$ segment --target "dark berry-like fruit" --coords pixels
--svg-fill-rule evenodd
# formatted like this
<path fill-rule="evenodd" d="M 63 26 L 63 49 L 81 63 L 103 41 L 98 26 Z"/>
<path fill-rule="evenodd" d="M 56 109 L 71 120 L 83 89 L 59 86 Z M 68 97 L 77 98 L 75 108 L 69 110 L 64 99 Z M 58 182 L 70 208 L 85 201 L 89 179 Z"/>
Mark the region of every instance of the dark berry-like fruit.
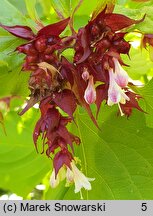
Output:
<path fill-rule="evenodd" d="M 34 48 L 33 44 L 25 44 L 27 45 L 19 46 L 17 49 L 18 51 L 25 54 L 30 55 L 32 55 L 37 54 L 37 50 Z"/>
<path fill-rule="evenodd" d="M 110 48 L 111 46 L 111 42 L 107 39 L 102 39 L 99 43 L 98 42 L 96 47 L 98 51 L 101 50 L 101 51 L 104 50 L 104 51 Z"/>
<path fill-rule="evenodd" d="M 44 61 L 50 62 L 48 61 L 52 60 L 52 57 L 51 56 L 46 54 L 45 56 L 44 54 Z"/>
<path fill-rule="evenodd" d="M 93 24 L 91 27 L 91 32 L 92 36 L 99 36 L 100 30 L 98 26 L 99 25 Z"/>
<path fill-rule="evenodd" d="M 46 48 L 46 51 L 45 49 L 44 54 L 51 54 L 54 50 L 53 46 L 49 46 L 49 44 Z"/>
<path fill-rule="evenodd" d="M 47 44 L 50 45 L 54 45 L 56 42 L 57 44 L 58 38 L 54 36 L 51 37 L 47 39 Z"/>
<path fill-rule="evenodd" d="M 38 51 L 39 52 L 44 52 L 45 51 L 47 47 L 46 42 L 47 44 L 47 39 L 43 38 L 40 38 L 36 40 L 35 43 L 35 47 Z"/>
<path fill-rule="evenodd" d="M 37 56 L 32 55 L 28 55 L 26 58 L 26 62 L 29 63 L 36 63 L 38 59 Z"/>
<path fill-rule="evenodd" d="M 115 48 L 119 51 L 118 52 L 125 54 L 127 54 L 129 52 L 130 48 L 130 44 L 127 42 L 122 40 L 120 41 L 115 41 L 113 44 L 117 47 Z"/>
<path fill-rule="evenodd" d="M 101 30 L 103 30 L 106 26 L 105 22 L 101 19 L 98 19 L 97 22 L 98 25 Z"/>

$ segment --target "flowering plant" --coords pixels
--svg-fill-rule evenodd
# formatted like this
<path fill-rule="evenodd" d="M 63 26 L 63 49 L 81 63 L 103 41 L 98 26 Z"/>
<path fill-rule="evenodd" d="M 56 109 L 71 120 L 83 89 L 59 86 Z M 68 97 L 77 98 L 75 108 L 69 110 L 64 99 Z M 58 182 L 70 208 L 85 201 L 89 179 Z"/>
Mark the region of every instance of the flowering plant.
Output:
<path fill-rule="evenodd" d="M 73 128 L 78 128 L 86 111 L 88 120 L 94 129 L 92 131 L 96 130 L 96 134 L 100 133 L 102 137 L 105 136 L 105 127 L 101 126 L 101 116 L 110 110 L 117 107 L 116 112 L 122 128 L 122 121 L 127 123 L 133 114 L 133 110 L 137 110 L 135 115 L 149 115 L 148 110 L 142 104 L 144 100 L 144 92 L 145 87 L 140 87 L 131 76 L 132 72 L 129 73 L 131 53 L 133 42 L 130 38 L 131 33 L 133 38 L 139 36 L 139 45 L 142 49 L 153 46 L 152 40 L 153 38 L 151 33 L 141 31 L 141 27 L 147 18 L 146 12 L 138 18 L 134 18 L 115 11 L 115 1 L 102 1 L 100 5 L 93 11 L 91 16 L 86 24 L 76 29 L 74 24 L 75 16 L 83 4 L 82 0 L 76 1 L 76 5 L 68 16 L 59 7 L 53 0 L 52 6 L 61 20 L 45 25 L 38 17 L 36 13 L 29 4 L 25 0 L 30 16 L 35 20 L 35 24 L 27 25 L 21 25 L 19 22 L 14 25 L 9 25 L 1 21 L 0 25 L 2 32 L 8 35 L 13 35 L 13 40 L 20 39 L 20 43 L 15 46 L 12 55 L 21 57 L 22 66 L 18 68 L 21 74 L 28 77 L 27 86 L 30 93 L 26 95 L 27 99 L 26 105 L 17 113 L 21 116 L 26 116 L 34 107 L 39 109 L 40 115 L 33 127 L 33 140 L 37 153 L 46 154 L 52 165 L 50 176 L 50 185 L 53 189 L 60 185 L 60 182 L 65 182 L 63 187 L 69 187 L 74 183 L 75 186 L 74 193 L 81 192 L 81 198 L 83 198 L 81 189 L 83 188 L 88 191 L 92 189 L 91 181 L 96 181 L 97 171 L 93 170 L 93 175 L 88 175 L 86 167 L 84 171 L 82 167 L 91 166 L 86 161 L 85 157 L 84 141 L 80 129 L 73 130 Z M 2 97 L 1 102 L 7 105 L 8 109 L 13 98 L 20 100 L 22 95 L 11 92 L 7 97 Z M 90 125 L 88 123 L 83 126 L 87 127 L 88 131 L 84 131 L 84 135 L 88 136 L 91 131 Z M 1 112 L 1 123 L 5 132 L 5 119 Z M 81 154 L 77 153 L 79 148 L 83 149 L 84 165 Z M 88 147 L 95 150 L 96 144 L 88 143 Z M 77 116 L 79 112 L 83 112 L 82 116 L 79 121 Z M 65 53 L 72 50 L 70 59 Z M 95 160 L 100 162 L 100 158 L 93 157 Z"/>

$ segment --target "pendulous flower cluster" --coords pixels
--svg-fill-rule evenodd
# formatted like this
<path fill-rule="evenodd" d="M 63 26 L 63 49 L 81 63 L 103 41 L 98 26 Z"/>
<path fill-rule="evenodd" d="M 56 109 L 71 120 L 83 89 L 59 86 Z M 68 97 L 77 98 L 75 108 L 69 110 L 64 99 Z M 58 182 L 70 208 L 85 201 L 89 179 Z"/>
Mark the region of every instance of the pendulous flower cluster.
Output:
<path fill-rule="evenodd" d="M 6 26 L 1 24 L 0 26 L 15 36 L 28 41 L 15 49 L 16 52 L 25 54 L 24 62 L 22 67 L 22 71 L 30 72 L 29 84 L 29 88 L 31 92 L 29 101 L 24 109 L 19 113 L 22 115 L 35 104 L 39 102 L 39 107 L 41 114 L 40 118 L 36 124 L 33 134 L 34 143 L 37 149 L 38 138 L 42 137 L 42 153 L 46 152 L 47 156 L 53 158 L 53 169 L 50 180 L 51 186 L 56 187 L 60 181 L 66 179 L 66 186 L 74 182 L 76 194 L 83 187 L 88 190 L 92 189 L 89 181 L 94 180 L 86 177 L 76 166 L 77 162 L 74 155 L 74 144 L 79 145 L 81 141 L 78 137 L 67 130 L 67 125 L 74 120 L 74 113 L 78 105 L 83 106 L 87 111 L 96 126 L 98 126 L 96 119 L 92 113 L 90 105 L 95 103 L 97 107 L 97 117 L 103 100 L 109 107 L 117 103 L 121 115 L 130 116 L 133 108 L 143 111 L 139 106 L 138 101 L 141 97 L 131 90 L 130 86 L 134 84 L 129 83 L 129 76 L 122 66 L 127 66 L 121 59 L 121 54 L 129 55 L 130 45 L 124 38 L 126 32 L 124 29 L 143 20 L 135 21 L 123 15 L 114 13 L 106 7 L 98 13 L 94 13 L 91 19 L 86 26 L 79 29 L 77 34 L 73 29 L 72 35 L 61 37 L 60 35 L 69 24 L 73 28 L 71 18 L 68 18 L 56 23 L 43 27 L 35 34 L 30 27 L 24 26 Z M 74 49 L 74 56 L 72 63 L 62 55 L 62 52 L 69 48 Z M 61 110 L 67 115 L 62 115 Z"/>

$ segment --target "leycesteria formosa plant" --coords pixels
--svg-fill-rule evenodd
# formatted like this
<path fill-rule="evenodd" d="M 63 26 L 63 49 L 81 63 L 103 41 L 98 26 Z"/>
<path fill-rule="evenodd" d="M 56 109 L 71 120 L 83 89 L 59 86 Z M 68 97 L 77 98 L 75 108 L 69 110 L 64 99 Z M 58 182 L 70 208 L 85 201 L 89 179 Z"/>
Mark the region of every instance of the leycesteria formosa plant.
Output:
<path fill-rule="evenodd" d="M 40 136 L 42 139 L 43 152 L 49 157 L 53 159 L 53 168 L 50 180 L 51 187 L 55 187 L 66 178 L 66 187 L 73 183 L 75 184 L 75 193 L 81 192 L 82 187 L 89 191 L 91 188 L 91 182 L 95 178 L 88 178 L 77 167 L 78 160 L 75 154 L 73 144 L 80 145 L 81 139 L 67 130 L 67 125 L 74 121 L 76 125 L 74 114 L 77 106 L 82 106 L 86 109 L 94 124 L 98 127 L 97 119 L 100 108 L 103 101 L 109 106 L 118 105 L 120 116 L 124 115 L 128 117 L 132 114 L 132 109 L 135 108 L 140 111 L 144 111 L 139 106 L 138 101 L 141 97 L 132 90 L 130 86 L 134 86 L 128 74 L 123 68 L 126 64 L 121 58 L 121 54 L 129 55 L 130 43 L 124 39 L 127 32 L 127 28 L 133 25 L 143 21 L 144 17 L 140 20 L 133 20 L 121 14 L 117 14 L 113 13 L 114 4 L 111 8 L 107 6 L 101 10 L 95 11 L 87 25 L 81 28 L 76 33 L 73 27 L 73 16 L 50 25 L 43 27 L 35 34 L 30 27 L 18 25 L 14 26 L 7 26 L 0 24 L 1 27 L 15 36 L 27 41 L 16 48 L 15 52 L 18 54 L 22 53 L 26 56 L 21 70 L 30 73 L 30 76 L 28 85 L 31 92 L 30 97 L 25 108 L 19 114 L 23 114 L 37 103 L 39 103 L 39 107 L 41 114 L 40 118 L 36 124 L 33 134 L 33 138 L 35 146 L 38 152 L 37 143 Z M 75 51 L 72 63 L 62 55 L 63 51 L 71 47 Z M 62 37 L 61 34 L 69 25 L 72 35 Z M 143 46 L 148 40 L 152 46 L 152 35 L 145 35 L 143 41 Z M 94 117 L 90 105 L 95 103 L 97 107 L 97 116 Z M 66 115 L 62 114 L 61 109 Z"/>

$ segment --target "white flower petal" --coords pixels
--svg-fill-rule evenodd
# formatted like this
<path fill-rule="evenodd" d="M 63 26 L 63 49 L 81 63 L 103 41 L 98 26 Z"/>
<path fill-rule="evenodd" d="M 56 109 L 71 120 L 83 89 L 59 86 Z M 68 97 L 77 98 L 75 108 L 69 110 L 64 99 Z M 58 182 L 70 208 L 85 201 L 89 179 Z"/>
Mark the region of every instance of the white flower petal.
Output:
<path fill-rule="evenodd" d="M 107 104 L 110 106 L 114 104 L 116 104 L 120 102 L 121 98 L 121 94 L 120 89 L 119 90 L 117 86 L 113 88 L 108 90 L 108 99 Z"/>
<path fill-rule="evenodd" d="M 70 183 L 74 181 L 74 175 L 72 171 L 71 171 L 69 167 L 67 167 L 66 178 L 69 184 Z"/>
<path fill-rule="evenodd" d="M 109 106 L 113 106 L 111 105 L 119 103 L 120 99 L 121 101 L 120 87 L 116 84 L 114 76 L 114 73 L 112 69 L 110 69 L 109 72 L 109 84 L 108 95 L 108 99 L 107 103 Z"/>
<path fill-rule="evenodd" d="M 90 76 L 88 81 L 88 85 L 85 91 L 84 96 L 85 101 L 89 104 L 91 104 L 95 102 L 96 98 L 96 91 L 94 86 L 93 77 L 94 76 Z"/>
<path fill-rule="evenodd" d="M 128 96 L 125 93 L 124 89 L 123 89 L 117 84 L 115 79 L 115 75 L 112 68 L 109 71 L 109 81 L 108 96 L 107 104 L 110 106 L 112 106 L 114 104 L 118 104 L 120 103 L 125 104 L 127 99 L 128 102 L 130 100 Z"/>
<path fill-rule="evenodd" d="M 115 80 L 118 85 L 123 88 L 127 86 L 129 79 L 129 77 L 127 73 L 121 66 L 119 62 L 116 58 L 113 58 L 113 59 L 115 66 Z"/>
<path fill-rule="evenodd" d="M 125 104 L 126 100 L 129 101 L 131 99 L 125 94 L 124 90 L 122 90 L 121 95 L 122 97 L 120 103 Z M 123 101 L 124 101 L 124 102 L 123 103 Z"/>
<path fill-rule="evenodd" d="M 58 175 L 55 179 L 55 170 L 54 168 L 50 177 L 50 184 L 52 188 L 56 188 L 57 187 L 59 183 L 59 180 Z"/>
<path fill-rule="evenodd" d="M 56 177 L 55 179 L 55 169 L 53 169 L 50 179 L 50 184 L 52 188 L 56 188 L 60 182 L 64 180 L 66 177 L 66 169 L 63 165 L 58 172 L 58 173 Z"/>
<path fill-rule="evenodd" d="M 87 190 L 91 190 L 91 185 L 89 181 L 93 181 L 95 179 L 93 178 L 87 178 L 76 166 L 73 160 L 71 163 L 72 170 L 74 177 L 75 189 L 75 193 L 77 193 L 82 189 L 80 188 L 85 188 Z"/>

